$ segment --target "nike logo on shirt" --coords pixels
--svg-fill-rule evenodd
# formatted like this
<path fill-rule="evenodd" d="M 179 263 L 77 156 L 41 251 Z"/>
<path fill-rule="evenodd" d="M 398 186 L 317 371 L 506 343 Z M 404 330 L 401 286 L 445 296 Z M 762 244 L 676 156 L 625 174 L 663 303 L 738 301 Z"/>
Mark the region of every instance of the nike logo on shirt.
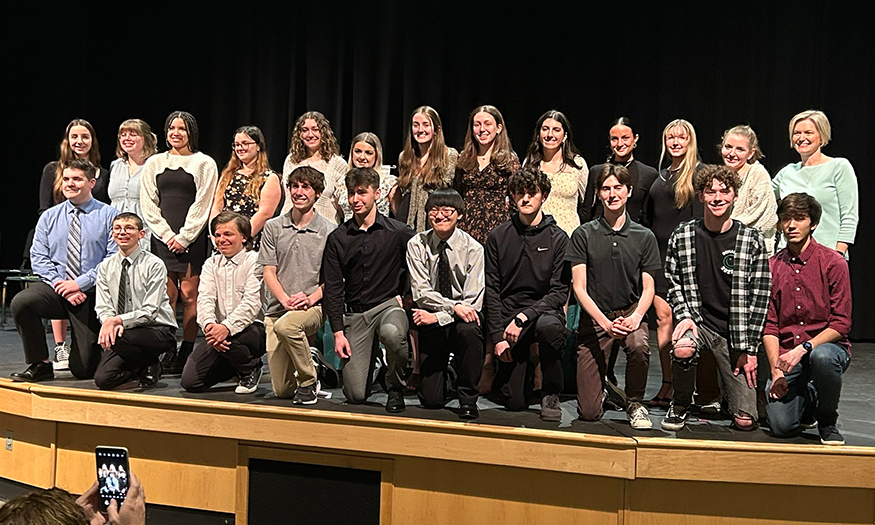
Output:
<path fill-rule="evenodd" d="M 550 248 L 546 247 L 538 247 L 537 250 L 539 252 L 546 251 Z"/>

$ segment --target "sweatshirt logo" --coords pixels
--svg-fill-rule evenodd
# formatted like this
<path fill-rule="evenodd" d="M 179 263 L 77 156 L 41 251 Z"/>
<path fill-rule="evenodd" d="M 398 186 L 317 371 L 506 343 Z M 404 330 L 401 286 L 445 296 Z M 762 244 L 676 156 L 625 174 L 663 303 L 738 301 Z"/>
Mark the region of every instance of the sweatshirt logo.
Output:
<path fill-rule="evenodd" d="M 550 248 L 546 247 L 538 247 L 537 250 L 539 252 L 547 251 Z"/>

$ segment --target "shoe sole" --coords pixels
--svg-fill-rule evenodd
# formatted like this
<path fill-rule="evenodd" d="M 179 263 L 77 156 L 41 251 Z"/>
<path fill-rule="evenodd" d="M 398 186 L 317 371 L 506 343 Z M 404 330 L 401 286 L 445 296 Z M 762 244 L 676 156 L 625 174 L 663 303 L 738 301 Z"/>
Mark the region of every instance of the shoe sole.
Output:
<path fill-rule="evenodd" d="M 673 431 L 677 431 L 683 429 L 686 423 L 687 422 L 679 423 L 680 424 L 674 423 L 668 423 L 664 421 L 663 421 L 661 425 L 661 427 L 665 430 Z"/>
<path fill-rule="evenodd" d="M 291 402 L 295 405 L 311 405 L 316 404 L 318 399 L 314 399 L 312 400 L 294 400 Z"/>
<path fill-rule="evenodd" d="M 251 389 L 238 387 L 235 389 L 235 393 L 238 394 L 244 395 L 245 394 L 251 394 L 256 392 L 257 391 L 257 387 Z"/>
<path fill-rule="evenodd" d="M 541 420 L 549 422 L 560 422 L 561 420 L 561 412 L 558 414 L 541 414 L 540 417 Z"/>
<path fill-rule="evenodd" d="M 53 365 L 53 370 L 58 371 L 69 371 L 69 362 L 53 362 L 52 367 Z"/>
<path fill-rule="evenodd" d="M 395 408 L 386 407 L 386 411 L 389 413 L 400 413 L 405 411 L 406 407 L 405 405 L 405 407 Z"/>
<path fill-rule="evenodd" d="M 845 444 L 844 440 L 840 441 L 828 441 L 821 439 L 821 443 L 826 446 L 841 446 Z"/>
<path fill-rule="evenodd" d="M 653 426 L 651 421 L 651 423 L 647 424 L 634 424 L 634 425 L 630 423 L 631 428 L 635 429 L 636 430 L 651 430 Z"/>

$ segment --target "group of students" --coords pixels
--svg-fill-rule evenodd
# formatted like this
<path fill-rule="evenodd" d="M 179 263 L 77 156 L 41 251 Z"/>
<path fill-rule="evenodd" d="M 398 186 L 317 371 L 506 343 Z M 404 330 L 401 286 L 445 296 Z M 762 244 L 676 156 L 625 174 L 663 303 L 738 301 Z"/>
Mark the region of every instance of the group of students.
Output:
<path fill-rule="evenodd" d="M 14 379 L 36 381 L 54 376 L 40 319 L 71 319 L 74 342 L 67 365 L 76 377 L 93 377 L 100 388 L 115 388 L 135 380 L 143 387 L 155 384 L 163 368 L 181 371 L 183 387 L 194 392 L 236 377 L 238 393 L 254 393 L 262 376 L 262 356 L 267 352 L 273 391 L 297 404 L 315 404 L 319 388 L 308 342 L 328 320 L 343 367 L 344 396 L 351 403 L 363 403 L 370 394 L 377 338 L 385 351 L 388 412 L 404 411 L 405 369 L 411 343 L 423 407 L 443 407 L 447 401 L 446 370 L 453 369 L 462 418 L 478 418 L 477 398 L 493 368 L 510 410 L 528 408 L 535 374 L 540 381 L 542 419 L 558 421 L 567 317 L 579 315 L 577 377 L 579 416 L 593 421 L 603 416 L 605 401 L 617 397 L 635 429 L 652 427 L 643 398 L 650 357 L 646 313 L 654 306 L 665 383 L 654 401 L 671 400 L 663 428 L 682 429 L 692 407 L 694 388 L 720 375 L 734 426 L 751 430 L 757 423 L 757 349 L 763 340 L 772 371 L 767 412 L 782 433 L 791 433 L 815 414 L 824 443 L 841 441 L 836 425 L 838 396 L 834 374 L 825 381 L 814 362 L 834 342 L 846 354 L 836 382 L 849 360 L 850 294 L 845 260 L 837 253 L 852 243 L 856 225 L 856 182 L 847 160 L 826 158 L 819 149 L 829 141 L 829 123 L 821 112 L 802 112 L 790 122 L 790 140 L 803 162 L 784 168 L 774 181 L 780 205 L 757 158 L 763 156 L 752 130 L 745 125 L 727 130 L 720 145 L 725 166 L 701 166 L 693 126 L 681 119 L 667 125 L 662 146 L 672 165 L 659 173 L 632 158 L 638 138 L 627 118 L 618 119 L 610 128 L 612 157 L 590 171 L 574 147 L 567 118 L 557 110 L 539 118 L 523 167 L 513 152 L 500 112 L 490 105 L 474 109 L 461 155 L 445 145 L 437 112 L 426 106 L 414 110 L 397 180 L 383 168 L 379 139 L 367 132 L 353 140 L 349 164 L 343 163 L 326 118 L 315 111 L 298 118 L 282 178 L 268 168 L 263 135 L 251 125 L 236 131 L 231 160 L 219 179 L 214 161 L 197 150 L 197 123 L 189 113 L 175 111 L 164 123 L 169 152 L 154 155 L 155 138 L 142 121 L 125 121 L 118 143 L 125 178 L 110 177 L 109 188 L 124 182 L 130 207 L 109 208 L 91 197 L 100 184 L 99 172 L 88 156 L 94 130 L 76 120 L 69 125 L 54 172 L 63 200 L 40 215 L 31 252 L 33 269 L 44 280 L 16 295 L 11 306 L 30 367 Z M 827 249 L 790 293 L 771 281 L 782 256 L 792 265 L 817 251 L 813 224 Z M 618 346 L 628 354 L 625 393 L 608 380 Z M 183 346 L 176 349 L 176 297 L 183 302 Z M 777 223 L 789 246 L 770 261 Z M 707 354 L 716 365 L 712 378 L 695 373 Z M 817 379 L 836 395 L 814 396 L 806 386 Z M 192 348 L 200 325 L 205 343 Z M 801 188 L 821 198 L 786 192 Z"/>

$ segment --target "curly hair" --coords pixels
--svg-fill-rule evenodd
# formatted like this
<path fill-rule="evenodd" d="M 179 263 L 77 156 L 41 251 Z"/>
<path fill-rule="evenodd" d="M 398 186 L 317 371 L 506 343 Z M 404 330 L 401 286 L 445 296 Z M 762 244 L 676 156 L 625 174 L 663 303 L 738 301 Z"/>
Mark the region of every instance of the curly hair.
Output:
<path fill-rule="evenodd" d="M 736 193 L 741 185 L 741 181 L 737 173 L 725 165 L 705 165 L 694 174 L 693 186 L 696 193 L 700 193 L 711 187 L 715 180 L 725 185 L 727 189 L 731 188 Z"/>
<path fill-rule="evenodd" d="M 308 158 L 310 155 L 301 137 L 302 133 L 302 129 L 306 120 L 311 119 L 315 121 L 320 132 L 321 139 L 319 152 L 323 160 L 328 161 L 334 156 L 339 155 L 339 146 L 328 120 L 323 114 L 317 111 L 308 111 L 303 114 L 297 119 L 293 129 L 289 153 L 291 161 L 296 164 Z"/>

